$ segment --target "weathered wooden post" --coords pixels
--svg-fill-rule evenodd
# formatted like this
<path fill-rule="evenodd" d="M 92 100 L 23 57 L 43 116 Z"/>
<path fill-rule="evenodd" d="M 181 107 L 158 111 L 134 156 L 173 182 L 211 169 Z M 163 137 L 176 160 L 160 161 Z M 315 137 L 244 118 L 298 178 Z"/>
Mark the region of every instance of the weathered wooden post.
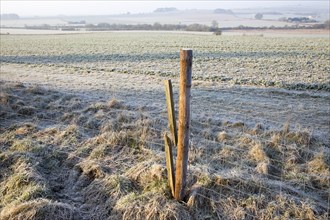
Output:
<path fill-rule="evenodd" d="M 190 118 L 190 93 L 192 81 L 192 56 L 193 58 L 192 50 L 188 49 L 180 49 L 180 78 L 179 111 L 178 136 L 178 145 L 176 165 L 175 186 L 175 194 L 174 196 L 176 200 L 181 201 L 183 200 L 185 193 L 186 180 L 187 174 L 188 158 L 189 140 Z"/>
<path fill-rule="evenodd" d="M 172 133 L 172 140 L 174 144 L 174 146 L 177 146 L 178 137 L 177 136 L 177 129 L 175 115 L 173 93 L 172 85 L 171 80 L 165 80 L 164 82 L 166 98 L 166 101 L 168 113 L 168 121 L 171 133 Z"/>
<path fill-rule="evenodd" d="M 173 92 L 171 80 L 165 80 L 164 83 L 165 86 L 166 102 L 168 113 L 168 120 L 169 126 L 172 136 L 172 141 L 165 132 L 164 136 L 165 148 L 166 158 L 166 162 L 168 177 L 169 186 L 170 186 L 173 197 L 175 193 L 175 182 L 174 167 L 172 151 L 173 145 L 177 147 L 177 140 L 178 140 L 176 123 L 175 116 L 174 101 L 173 96 Z"/>
<path fill-rule="evenodd" d="M 166 164 L 168 176 L 168 182 L 171 189 L 172 195 L 173 197 L 175 193 L 175 182 L 174 167 L 172 151 L 172 142 L 171 140 L 165 132 L 164 137 L 165 146 Z"/>

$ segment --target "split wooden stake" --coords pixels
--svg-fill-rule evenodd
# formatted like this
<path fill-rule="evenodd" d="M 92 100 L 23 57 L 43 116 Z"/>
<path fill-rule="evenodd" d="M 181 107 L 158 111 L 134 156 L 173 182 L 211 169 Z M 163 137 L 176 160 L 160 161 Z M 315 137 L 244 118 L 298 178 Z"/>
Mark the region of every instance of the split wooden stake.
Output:
<path fill-rule="evenodd" d="M 172 139 L 174 143 L 174 146 L 177 146 L 178 137 L 177 132 L 176 120 L 175 113 L 173 96 L 173 92 L 171 80 L 164 80 L 165 90 L 166 98 L 166 102 L 168 114 L 168 121 L 171 133 L 172 133 Z"/>
<path fill-rule="evenodd" d="M 173 197 L 175 193 L 175 184 L 174 167 L 172 151 L 172 142 L 170 138 L 168 136 L 166 132 L 164 135 L 165 149 L 166 159 L 166 163 L 168 178 L 169 185 L 171 189 L 172 193 Z"/>

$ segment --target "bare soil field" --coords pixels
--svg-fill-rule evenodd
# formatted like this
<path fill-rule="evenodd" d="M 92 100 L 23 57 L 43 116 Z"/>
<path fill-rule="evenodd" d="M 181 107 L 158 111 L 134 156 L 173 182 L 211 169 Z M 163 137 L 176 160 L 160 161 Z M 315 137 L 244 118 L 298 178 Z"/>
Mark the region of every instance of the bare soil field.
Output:
<path fill-rule="evenodd" d="M 329 219 L 330 160 L 330 144 L 329 41 L 322 38 L 266 38 L 259 36 L 214 36 L 165 33 L 105 33 L 83 35 L 1 36 L 0 117 L 0 219 L 67 219 L 289 219 Z M 172 77 L 177 104 L 178 91 L 179 51 L 181 47 L 191 47 L 194 51 L 193 72 L 191 137 L 189 153 L 187 196 L 183 203 L 176 202 L 171 196 L 166 174 L 163 134 L 168 129 L 163 80 Z"/>

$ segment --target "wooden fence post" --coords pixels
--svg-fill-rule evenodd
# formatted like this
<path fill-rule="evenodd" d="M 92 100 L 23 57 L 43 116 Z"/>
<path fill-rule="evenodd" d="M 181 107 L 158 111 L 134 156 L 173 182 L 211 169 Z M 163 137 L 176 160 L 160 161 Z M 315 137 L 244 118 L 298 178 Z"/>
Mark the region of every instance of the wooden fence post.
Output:
<path fill-rule="evenodd" d="M 175 200 L 182 201 L 185 195 L 185 191 L 187 172 L 188 161 L 189 139 L 190 117 L 190 92 L 192 80 L 192 50 L 188 49 L 180 49 L 180 84 L 179 107 L 179 113 L 178 136 L 178 144 L 176 165 L 175 186 Z"/>
<path fill-rule="evenodd" d="M 174 146 L 177 146 L 177 142 L 178 140 L 176 123 L 174 106 L 173 95 L 172 85 L 171 80 L 164 80 L 165 90 L 166 97 L 166 101 L 168 113 L 168 121 L 171 133 L 172 133 L 172 140 L 174 144 Z"/>
<path fill-rule="evenodd" d="M 166 132 L 164 135 L 165 149 L 166 159 L 166 163 L 168 178 L 168 182 L 171 189 L 172 194 L 174 197 L 175 187 L 174 189 L 175 185 L 174 168 L 173 158 L 172 151 L 172 142 L 168 136 Z"/>

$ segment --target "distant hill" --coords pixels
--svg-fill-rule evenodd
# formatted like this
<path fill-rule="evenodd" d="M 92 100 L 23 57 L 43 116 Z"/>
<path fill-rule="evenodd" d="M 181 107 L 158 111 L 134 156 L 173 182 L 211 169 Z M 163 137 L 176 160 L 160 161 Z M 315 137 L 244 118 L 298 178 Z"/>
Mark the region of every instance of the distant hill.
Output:
<path fill-rule="evenodd" d="M 1 20 L 16 20 L 20 18 L 17 14 L 1 14 L 0 16 Z"/>
<path fill-rule="evenodd" d="M 1 15 L 1 27 L 9 27 L 44 26 L 44 24 L 52 26 L 66 26 L 64 25 L 81 26 L 88 25 L 92 27 L 100 28 L 103 26 L 108 29 L 108 26 L 115 27 L 115 26 L 122 27 L 129 29 L 129 25 L 135 25 L 142 29 L 144 28 L 148 30 L 151 28 L 157 29 L 157 27 L 167 30 L 168 29 L 177 29 L 181 30 L 188 26 L 204 30 L 206 26 L 210 27 L 217 23 L 216 27 L 222 28 L 263 27 L 282 27 L 296 25 L 297 24 L 281 18 L 302 17 L 295 13 L 308 13 L 308 10 L 300 10 L 293 13 L 291 11 L 287 14 L 285 10 L 272 9 L 252 9 L 236 10 L 232 11 L 227 9 L 217 8 L 210 10 L 195 9 L 183 10 L 179 10 L 173 7 L 166 7 L 162 8 L 158 8 L 154 11 L 150 13 L 130 14 L 104 15 L 69 16 L 41 17 L 28 18 L 19 16 L 14 14 L 10 15 L 6 14 Z M 263 19 L 254 19 L 257 13 L 263 14 Z M 314 19 L 321 24 L 325 23 L 319 16 Z M 327 18 L 328 14 L 323 17 Z M 311 14 L 315 11 L 310 11 Z"/>
<path fill-rule="evenodd" d="M 234 13 L 230 10 L 227 10 L 219 8 L 217 9 L 216 10 L 215 8 L 214 13 L 219 14 L 232 14 Z"/>
<path fill-rule="evenodd" d="M 156 8 L 158 9 L 154 10 L 154 13 L 157 13 L 170 12 L 178 11 L 178 9 L 173 7 L 168 7 L 164 8 Z"/>

